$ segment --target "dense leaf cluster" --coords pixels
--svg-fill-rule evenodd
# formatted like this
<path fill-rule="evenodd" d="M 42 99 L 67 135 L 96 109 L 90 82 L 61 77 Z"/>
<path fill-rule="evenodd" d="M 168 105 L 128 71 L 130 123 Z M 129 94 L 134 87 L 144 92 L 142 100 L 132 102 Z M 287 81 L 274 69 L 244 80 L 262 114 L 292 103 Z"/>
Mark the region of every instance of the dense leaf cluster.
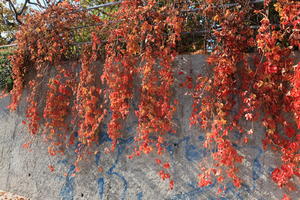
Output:
<path fill-rule="evenodd" d="M 8 57 L 12 54 L 8 52 L 0 52 L 0 89 L 4 89 L 8 90 L 8 91 L 12 89 L 13 83 L 13 81 L 11 75 L 12 74 L 11 69 L 10 61 Z"/>
<path fill-rule="evenodd" d="M 19 104 L 25 85 L 28 85 L 27 110 L 27 123 L 32 134 L 42 133 L 51 143 L 49 150 L 50 154 L 64 153 L 67 147 L 76 145 L 75 151 L 78 156 L 76 166 L 90 146 L 97 144 L 100 126 L 108 118 L 108 134 L 112 141 L 112 151 L 124 133 L 124 124 L 130 113 L 138 118 L 138 126 L 135 136 L 134 152 L 128 158 L 154 152 L 160 155 L 165 151 L 164 146 L 168 133 L 175 132 L 172 121 L 178 100 L 173 99 L 172 89 L 175 85 L 173 62 L 178 52 L 179 41 L 187 27 L 184 13 L 191 8 L 196 8 L 196 19 L 203 19 L 212 24 L 211 28 L 216 45 L 207 61 L 212 67 L 212 77 L 199 75 L 195 86 L 190 76 L 183 85 L 190 89 L 194 99 L 191 123 L 205 130 L 205 147 L 214 151 L 208 162 L 202 161 L 199 177 L 199 186 L 208 186 L 215 178 L 221 186 L 219 191 L 225 190 L 226 181 L 232 181 L 236 187 L 240 187 L 242 182 L 238 172 L 238 164 L 244 161 L 236 147 L 237 143 L 248 143 L 252 135 L 264 133 L 263 146 L 280 153 L 282 162 L 272 173 L 272 179 L 280 186 L 292 190 L 296 189 L 293 179 L 300 176 L 299 168 L 300 154 L 299 120 L 300 112 L 299 65 L 294 64 L 292 48 L 300 45 L 299 39 L 300 19 L 300 4 L 290 0 L 266 1 L 261 10 L 255 11 L 249 1 L 210 0 L 200 1 L 192 5 L 190 1 L 124 0 L 108 19 L 98 17 L 65 2 L 51 6 L 44 12 L 27 16 L 17 35 L 18 48 L 12 60 L 14 84 L 10 109 L 15 110 Z M 169 179 L 170 189 L 175 185 L 168 170 L 171 166 L 168 162 L 155 159 L 160 168 L 159 174 L 162 179 Z M 260 16 L 260 25 L 257 31 L 248 25 L 255 14 Z M 278 13 L 280 24 L 272 24 L 269 14 L 270 7 Z M 265 133 L 256 132 L 252 126 L 256 120 L 265 128 Z M 74 52 L 80 52 L 80 59 L 72 61 Z M 134 96 L 138 101 L 137 109 L 132 108 Z M 234 141 L 234 134 L 238 134 L 242 139 Z M 88 27 L 83 31 L 77 31 L 79 27 Z M 249 49 L 254 49 L 254 54 L 247 54 Z M 287 115 L 294 115 L 294 121 Z M 101 59 L 105 64 L 96 63 Z M 75 131 L 78 136 L 75 143 Z M 69 65 L 63 64 L 68 59 Z M 83 47 L 77 47 L 79 42 Z M 92 42 L 85 42 L 88 38 Z"/>

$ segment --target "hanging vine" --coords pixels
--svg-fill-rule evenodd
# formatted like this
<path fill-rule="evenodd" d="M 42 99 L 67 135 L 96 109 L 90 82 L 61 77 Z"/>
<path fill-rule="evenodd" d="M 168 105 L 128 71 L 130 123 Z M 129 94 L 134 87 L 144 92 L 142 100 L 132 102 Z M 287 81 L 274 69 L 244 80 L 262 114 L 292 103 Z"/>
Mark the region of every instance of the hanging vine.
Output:
<path fill-rule="evenodd" d="M 191 2 L 181 1 L 143 0 L 125 0 L 106 18 L 101 18 L 64 1 L 56 5 L 52 5 L 43 12 L 36 12 L 26 16 L 23 24 L 16 35 L 18 48 L 11 60 L 14 84 L 11 94 L 10 110 L 16 110 L 20 103 L 23 92 L 27 93 L 26 122 L 32 134 L 42 133 L 50 142 L 49 155 L 64 154 L 67 148 L 74 145 L 77 155 L 76 166 L 90 146 L 96 145 L 100 136 L 99 131 L 105 118 L 109 118 L 108 127 L 108 135 L 112 142 L 112 152 L 124 134 L 124 125 L 131 111 L 137 117 L 138 125 L 134 138 L 134 150 L 129 158 L 154 152 L 159 156 L 165 151 L 164 147 L 169 135 L 175 132 L 172 121 L 179 100 L 173 98 L 173 92 L 176 86 L 173 63 L 178 53 L 181 37 L 189 23 L 184 17 L 191 6 Z M 212 67 L 209 76 L 199 75 L 193 88 L 193 78 L 187 77 L 187 82 L 180 84 L 192 89 L 193 105 L 190 123 L 206 131 L 204 146 L 212 152 L 212 156 L 200 163 L 199 187 L 211 185 L 215 179 L 221 184 L 219 191 L 223 191 L 227 182 L 231 180 L 236 187 L 240 187 L 242 183 L 238 169 L 243 157 L 235 145 L 241 143 L 248 143 L 252 135 L 259 134 L 253 127 L 253 122 L 260 122 L 265 129 L 263 147 L 271 149 L 280 154 L 282 163 L 272 173 L 271 178 L 280 186 L 292 190 L 296 189 L 293 177 L 299 177 L 300 123 L 300 65 L 295 63 L 293 56 L 293 49 L 300 48 L 300 4 L 295 1 L 265 1 L 263 9 L 256 11 L 249 1 L 238 0 L 233 3 L 229 0 L 207 0 L 193 3 L 198 18 L 205 19 L 212 27 L 212 37 L 216 45 L 207 62 Z M 160 166 L 159 177 L 169 180 L 170 188 L 175 187 L 169 171 L 171 164 L 156 157 L 155 162 Z M 249 25 L 253 15 L 258 15 L 260 25 L 257 31 Z M 274 8 L 280 23 L 275 25 L 269 13 Z M 137 108 L 132 108 L 133 102 L 138 102 Z M 291 120 L 290 114 L 294 115 L 295 121 Z M 238 135 L 243 139 L 234 139 Z"/>
<path fill-rule="evenodd" d="M 217 1 L 209 2 L 208 0 L 208 4 L 203 8 L 207 15 L 220 24 L 220 30 L 214 30 L 214 35 L 216 38 L 217 45 L 214 51 L 208 60 L 209 64 L 214 65 L 212 78 L 208 78 L 200 76 L 193 94 L 194 99 L 193 112 L 191 119 L 191 124 L 199 124 L 201 128 L 209 130 L 206 134 L 206 139 L 204 146 L 209 149 L 218 149 L 212 156 L 216 164 L 212 167 L 202 167 L 203 172 L 199 176 L 199 186 L 206 186 L 213 183 L 212 176 L 216 176 L 219 183 L 223 183 L 226 176 L 232 180 L 235 186 L 240 188 L 241 182 L 240 178 L 236 174 L 238 170 L 236 164 L 242 162 L 243 157 L 238 153 L 230 139 L 229 133 L 235 130 L 242 132 L 243 131 L 238 123 L 239 119 L 232 112 L 237 102 L 236 95 L 239 95 L 239 79 L 243 70 L 249 70 L 249 66 L 246 59 L 246 49 L 253 45 L 254 41 L 252 37 L 253 32 L 246 23 L 249 10 L 249 4 L 240 2 L 242 6 L 229 9 L 224 8 L 222 1 Z M 226 188 L 219 188 L 222 190 Z"/>

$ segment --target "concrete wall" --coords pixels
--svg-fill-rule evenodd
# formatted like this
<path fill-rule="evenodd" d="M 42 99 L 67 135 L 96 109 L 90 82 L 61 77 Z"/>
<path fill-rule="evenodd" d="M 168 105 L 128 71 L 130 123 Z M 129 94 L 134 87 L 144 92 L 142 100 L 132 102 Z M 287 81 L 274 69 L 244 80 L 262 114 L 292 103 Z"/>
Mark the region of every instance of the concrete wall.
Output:
<path fill-rule="evenodd" d="M 132 135 L 135 131 L 137 121 L 135 117 L 131 117 L 126 124 L 127 133 L 117 147 L 115 152 L 111 154 L 102 153 L 104 148 L 110 146 L 110 141 L 107 136 L 105 126 L 101 131 L 102 137 L 100 146 L 96 148 L 101 152 L 91 156 L 82 167 L 82 171 L 76 177 L 72 176 L 75 170 L 73 163 L 75 156 L 70 153 L 65 156 L 50 157 L 47 152 L 47 147 L 40 137 L 31 137 L 21 122 L 23 119 L 22 114 L 24 110 L 22 105 L 17 113 L 10 113 L 5 107 L 10 103 L 8 98 L 0 100 L 0 190 L 10 191 L 36 200 L 50 200 L 61 199 L 68 200 L 87 199 L 92 200 L 96 199 L 113 200 L 123 199 L 134 200 L 161 200 L 168 199 L 172 200 L 189 199 L 220 199 L 271 200 L 279 199 L 284 195 L 270 179 L 270 173 L 279 161 L 277 155 L 270 151 L 264 151 L 261 147 L 261 139 L 263 135 L 262 127 L 257 127 L 258 132 L 250 140 L 249 145 L 238 146 L 239 151 L 247 158 L 241 166 L 241 172 L 244 182 L 241 188 L 237 189 L 231 184 L 227 184 L 227 189 L 224 194 L 220 196 L 216 195 L 218 187 L 215 183 L 208 187 L 201 188 L 197 187 L 197 176 L 199 172 L 198 163 L 210 155 L 201 145 L 204 139 L 203 133 L 189 126 L 189 119 L 192 101 L 191 97 L 185 95 L 186 89 L 180 88 L 176 90 L 176 95 L 180 102 L 174 121 L 177 125 L 178 132 L 171 138 L 167 146 L 167 152 L 164 156 L 163 160 L 169 160 L 172 166 L 171 170 L 175 183 L 174 190 L 169 190 L 167 181 L 162 181 L 157 174 L 158 170 L 153 161 L 154 155 L 143 156 L 129 161 L 126 157 L 129 151 L 129 146 L 133 141 Z M 194 76 L 205 69 L 204 64 L 205 57 L 201 55 L 193 56 L 179 56 L 177 60 L 177 66 L 188 74 Z M 35 140 L 29 149 L 25 149 L 20 146 L 30 140 Z M 55 172 L 50 172 L 47 165 L 55 165 Z M 103 172 L 98 171 L 99 166 L 103 167 Z M 292 196 L 297 196 L 295 191 Z"/>

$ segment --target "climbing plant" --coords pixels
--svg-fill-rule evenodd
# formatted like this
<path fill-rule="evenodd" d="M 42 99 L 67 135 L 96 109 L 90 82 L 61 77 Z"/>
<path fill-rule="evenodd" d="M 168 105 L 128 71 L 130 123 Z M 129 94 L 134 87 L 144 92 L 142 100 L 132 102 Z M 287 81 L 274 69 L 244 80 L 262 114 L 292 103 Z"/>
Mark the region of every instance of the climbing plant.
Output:
<path fill-rule="evenodd" d="M 294 63 L 291 57 L 292 49 L 299 39 L 294 40 L 293 36 L 299 21 L 299 5 L 292 1 L 288 3 L 279 1 L 273 5 L 281 17 L 279 25 L 272 25 L 267 12 L 271 4 L 265 0 L 264 9 L 255 11 L 262 16 L 261 23 L 255 38 L 253 37 L 254 33 L 247 25 L 247 17 L 251 11 L 245 1 L 238 2 L 241 6 L 231 10 L 215 6 L 217 1 L 212 1 L 204 7 L 204 12 L 208 12 L 223 28 L 214 32 L 218 44 L 207 62 L 214 65 L 212 78 L 204 77 L 199 77 L 194 92 L 194 108 L 191 122 L 209 130 L 205 146 L 209 148 L 217 148 L 217 152 L 213 154 L 213 159 L 216 163 L 213 168 L 202 167 L 203 172 L 200 176 L 199 186 L 205 186 L 212 183 L 212 176 L 216 176 L 218 182 L 224 183 L 224 176 L 232 179 L 235 186 L 240 187 L 241 181 L 236 175 L 237 169 L 236 164 L 242 161 L 242 157 L 233 146 L 237 141 L 230 139 L 230 132 L 235 131 L 242 136 L 244 144 L 248 142 L 249 135 L 256 134 L 254 128 L 246 129 L 240 123 L 243 119 L 250 122 L 261 121 L 266 130 L 263 142 L 264 149 L 269 148 L 281 153 L 282 166 L 273 171 L 272 178 L 280 187 L 285 186 L 292 190 L 296 188 L 291 179 L 299 174 L 299 136 L 295 124 L 290 122 L 285 114 L 292 110 L 298 95 L 290 93 L 291 86 L 295 86 L 292 92 L 296 92 L 295 79 Z M 250 65 L 245 54 L 247 48 L 257 47 L 257 54 L 253 56 L 255 61 L 254 65 Z M 286 13 L 288 9 L 298 12 L 298 17 L 292 12 Z M 285 135 L 279 130 L 284 130 Z M 297 124 L 297 111 L 296 117 Z"/>
<path fill-rule="evenodd" d="M 100 126 L 108 119 L 108 135 L 112 141 L 112 152 L 124 134 L 124 123 L 131 112 L 138 118 L 138 125 L 134 139 L 133 150 L 128 158 L 156 152 L 158 157 L 165 152 L 164 146 L 169 134 L 176 132 L 172 120 L 179 100 L 175 99 L 172 91 L 176 87 L 173 64 L 181 44 L 181 36 L 188 30 L 194 30 L 187 24 L 193 24 L 206 29 L 202 31 L 215 41 L 215 46 L 207 61 L 211 68 L 211 76 L 200 75 L 193 81 L 190 76 L 181 86 L 188 86 L 194 101 L 190 120 L 191 124 L 205 131 L 204 147 L 213 150 L 208 166 L 206 162 L 200 162 L 199 187 L 210 185 L 216 179 L 220 185 L 219 191 L 225 190 L 225 182 L 232 181 L 236 187 L 240 187 L 242 182 L 238 172 L 238 163 L 243 162 L 243 157 L 236 148 L 237 143 L 248 143 L 250 135 L 263 134 L 264 138 L 262 142 L 265 149 L 270 148 L 281 155 L 282 164 L 272 172 L 272 179 L 281 187 L 296 190 L 294 178 L 299 177 L 300 143 L 299 131 L 300 125 L 300 85 L 299 81 L 300 65 L 295 63 L 292 51 L 300 47 L 300 6 L 299 2 L 289 0 L 265 1 L 263 5 L 257 8 L 249 1 L 211 0 L 200 1 L 124 0 L 107 18 L 94 15 L 78 7 L 78 1 L 74 4 L 65 2 L 54 4 L 44 11 L 31 13 L 23 19 L 23 24 L 16 35 L 18 47 L 11 61 L 14 82 L 9 109 L 15 110 L 19 104 L 24 90 L 28 92 L 27 101 L 26 123 L 33 135 L 40 133 L 52 144 L 48 148 L 50 155 L 63 154 L 69 146 L 74 146 L 78 156 L 76 164 L 81 160 L 84 153 L 89 151 L 89 147 L 97 144 Z M 174 183 L 169 172 L 170 164 L 158 158 L 154 161 L 161 167 L 159 174 L 162 179 L 169 179 L 170 188 L 174 188 Z M 256 131 L 253 126 L 254 121 L 260 122 L 265 129 L 264 133 Z M 132 108 L 134 96 L 138 99 L 137 109 Z M 200 25 L 189 20 L 206 20 Z M 235 140 L 233 135 L 239 135 L 243 139 Z M 255 17 L 259 29 L 252 24 Z M 186 18 L 188 12 L 193 12 L 193 16 Z M 100 65 L 99 60 L 105 64 Z"/>

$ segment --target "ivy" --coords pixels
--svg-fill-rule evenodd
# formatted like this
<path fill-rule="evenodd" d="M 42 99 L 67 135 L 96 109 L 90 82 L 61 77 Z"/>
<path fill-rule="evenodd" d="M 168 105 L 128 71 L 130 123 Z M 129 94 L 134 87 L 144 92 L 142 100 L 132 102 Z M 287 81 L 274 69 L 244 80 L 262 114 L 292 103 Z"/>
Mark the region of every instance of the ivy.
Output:
<path fill-rule="evenodd" d="M 10 110 L 16 110 L 24 90 L 28 90 L 26 118 L 29 129 L 33 135 L 42 134 L 50 143 L 48 150 L 51 155 L 64 154 L 68 147 L 76 145 L 75 151 L 78 156 L 75 165 L 79 172 L 78 162 L 86 155 L 90 154 L 90 147 L 97 144 L 100 126 L 108 119 L 108 134 L 113 143 L 109 151 L 113 151 L 124 133 L 124 124 L 131 113 L 138 118 L 138 125 L 130 158 L 144 154 L 156 153 L 155 162 L 159 168 L 158 175 L 164 180 L 169 180 L 170 189 L 174 188 L 174 181 L 169 170 L 172 166 L 159 158 L 165 151 L 164 144 L 168 139 L 168 134 L 176 132 L 172 122 L 178 102 L 173 96 L 173 88 L 177 87 L 173 63 L 183 43 L 181 37 L 185 30 L 193 30 L 187 25 L 192 22 L 185 19 L 187 9 L 191 7 L 186 1 L 124 0 L 113 12 L 113 16 L 106 18 L 100 18 L 66 2 L 51 6 L 43 12 L 37 12 L 25 17 L 24 22 L 17 34 L 18 47 L 11 60 L 14 84 L 11 94 Z M 251 135 L 264 134 L 263 147 L 280 153 L 282 163 L 272 173 L 271 178 L 281 187 L 295 190 L 294 177 L 299 177 L 299 141 L 300 113 L 299 64 L 295 64 L 292 48 L 299 47 L 300 4 L 291 0 L 265 1 L 261 10 L 255 10 L 248 1 L 239 0 L 234 4 L 228 0 L 205 0 L 193 5 L 197 10 L 194 19 L 203 19 L 212 24 L 212 37 L 216 45 L 207 61 L 211 68 L 211 76 L 200 75 L 194 82 L 191 77 L 186 77 L 186 82 L 178 84 L 189 89 L 194 99 L 190 123 L 205 132 L 204 147 L 213 150 L 212 156 L 200 163 L 199 187 L 210 185 L 215 178 L 220 185 L 219 193 L 225 189 L 226 182 L 232 182 L 236 187 L 240 187 L 243 181 L 239 174 L 239 163 L 243 162 L 243 157 L 236 148 L 236 144 L 248 144 Z M 254 14 L 258 16 L 260 23 L 257 31 L 248 26 Z M 279 24 L 274 25 L 269 14 L 270 9 L 278 13 Z M 253 128 L 254 122 L 260 122 L 265 129 L 265 133 L 260 133 Z M 131 106 L 134 100 L 138 102 L 138 107 L 135 111 Z M 234 134 L 242 135 L 241 140 L 234 140 Z M 78 135 L 79 145 L 75 143 L 75 131 Z M 253 49 L 255 53 L 248 55 L 248 49 Z M 138 90 L 137 99 L 134 99 L 136 86 Z M 78 31 L 79 27 L 85 27 L 84 31 Z M 74 56 L 74 52 L 79 53 L 79 58 Z M 289 120 L 293 114 L 295 120 Z M 245 126 L 245 122 L 253 127 Z M 254 62 L 250 63 L 249 56 Z M 85 43 L 79 47 L 78 43 Z M 286 194 L 284 199 L 290 198 Z"/>

